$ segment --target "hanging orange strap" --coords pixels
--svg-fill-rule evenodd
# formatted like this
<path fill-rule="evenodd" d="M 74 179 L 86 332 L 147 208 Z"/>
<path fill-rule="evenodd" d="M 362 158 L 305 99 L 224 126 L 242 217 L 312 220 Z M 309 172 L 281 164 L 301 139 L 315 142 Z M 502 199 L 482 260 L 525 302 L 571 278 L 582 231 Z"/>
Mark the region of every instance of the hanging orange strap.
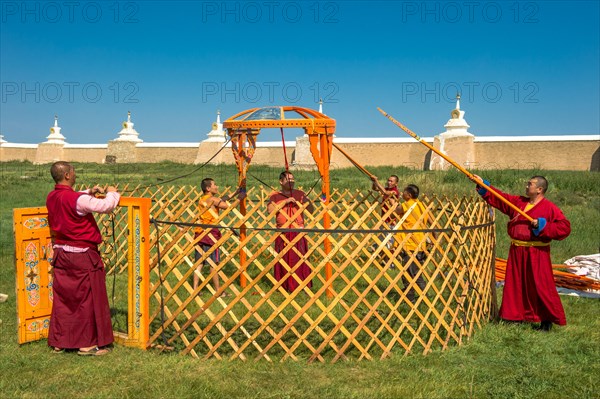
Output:
<path fill-rule="evenodd" d="M 289 167 L 286 150 L 285 140 L 284 135 L 283 128 L 280 128 L 281 135 L 282 141 L 283 150 L 285 163 L 285 171 L 287 172 L 289 171 Z"/>

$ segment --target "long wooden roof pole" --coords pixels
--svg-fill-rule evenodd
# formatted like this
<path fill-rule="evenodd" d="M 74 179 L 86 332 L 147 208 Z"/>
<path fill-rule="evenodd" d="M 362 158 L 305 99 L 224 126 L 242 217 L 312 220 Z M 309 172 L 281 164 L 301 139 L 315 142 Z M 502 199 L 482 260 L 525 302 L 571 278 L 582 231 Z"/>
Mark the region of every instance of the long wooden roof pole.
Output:
<path fill-rule="evenodd" d="M 435 148 L 430 144 L 425 141 L 401 123 L 399 122 L 390 115 L 378 107 L 377 109 L 386 117 L 401 129 L 444 159 L 464 174 L 471 180 L 475 182 L 480 186 L 485 188 L 492 194 L 510 207 L 531 222 L 534 219 L 519 208 L 510 202 L 492 188 L 486 184 L 480 179 L 443 153 Z"/>

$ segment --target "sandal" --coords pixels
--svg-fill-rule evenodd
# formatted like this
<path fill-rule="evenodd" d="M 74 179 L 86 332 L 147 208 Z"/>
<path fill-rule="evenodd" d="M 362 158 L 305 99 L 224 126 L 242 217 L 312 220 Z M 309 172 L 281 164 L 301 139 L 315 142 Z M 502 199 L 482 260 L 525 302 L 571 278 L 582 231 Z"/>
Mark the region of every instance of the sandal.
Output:
<path fill-rule="evenodd" d="M 100 356 L 108 354 L 110 350 L 105 348 L 101 349 L 96 346 L 88 350 L 79 350 L 76 354 L 83 356 Z"/>
<path fill-rule="evenodd" d="M 64 353 L 65 350 L 61 348 L 55 347 L 54 347 L 52 351 L 53 354 L 59 354 Z"/>

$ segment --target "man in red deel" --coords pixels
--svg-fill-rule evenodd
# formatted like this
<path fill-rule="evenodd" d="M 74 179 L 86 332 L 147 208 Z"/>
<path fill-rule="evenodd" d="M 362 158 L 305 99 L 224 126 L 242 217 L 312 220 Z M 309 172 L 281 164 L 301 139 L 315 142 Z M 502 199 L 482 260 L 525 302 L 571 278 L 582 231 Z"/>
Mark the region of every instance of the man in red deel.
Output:
<path fill-rule="evenodd" d="M 73 166 L 66 162 L 61 161 L 53 164 L 51 168 L 51 174 L 56 184 L 54 190 L 48 194 L 46 204 L 48 211 L 48 220 L 53 238 L 53 303 L 49 329 L 48 343 L 57 354 L 67 349 L 76 349 L 79 355 L 100 356 L 109 353 L 108 347 L 114 340 L 112 329 L 110 311 L 106 289 L 104 266 L 97 247 L 102 241 L 102 237 L 92 213 L 110 213 L 118 204 L 120 196 L 112 186 L 107 188 L 106 198 L 100 199 L 93 195 L 105 191 L 97 186 L 86 191 L 78 192 L 72 190 L 76 180 L 76 174 Z"/>
<path fill-rule="evenodd" d="M 533 218 L 531 222 L 481 186 L 477 186 L 477 190 L 486 202 L 510 217 L 507 228 L 511 241 L 507 263 L 505 284 L 500 313 L 502 319 L 512 321 L 539 322 L 541 330 L 549 331 L 553 324 L 566 325 L 565 313 L 554 283 L 550 253 L 550 244 L 552 240 L 561 240 L 567 237 L 571 231 L 570 223 L 559 208 L 545 197 L 549 182 L 542 176 L 533 176 L 527 183 L 525 196 L 517 196 L 505 194 L 494 187 L 490 187 L 511 203 Z M 489 181 L 482 181 L 489 186 Z"/>

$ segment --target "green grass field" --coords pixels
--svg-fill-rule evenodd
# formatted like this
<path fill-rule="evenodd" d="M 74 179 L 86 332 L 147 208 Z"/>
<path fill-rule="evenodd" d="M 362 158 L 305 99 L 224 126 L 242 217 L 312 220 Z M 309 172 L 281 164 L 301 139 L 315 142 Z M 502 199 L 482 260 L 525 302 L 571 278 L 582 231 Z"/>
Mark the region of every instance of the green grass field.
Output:
<path fill-rule="evenodd" d="M 0 393 L 3 398 L 55 397 L 142 398 L 232 398 L 299 398 L 310 397 L 339 398 L 599 398 L 600 304 L 598 300 L 562 297 L 568 321 L 568 326 L 541 333 L 527 325 L 492 323 L 483 326 L 469 342 L 442 352 L 438 351 L 426 356 L 399 354 L 385 360 L 315 364 L 287 361 L 282 363 L 200 360 L 185 356 L 117 347 L 108 357 L 84 358 L 71 353 L 53 355 L 44 341 L 21 346 L 17 345 L 14 260 L 14 244 L 12 234 L 12 208 L 43 206 L 47 192 L 53 187 L 48 165 L 36 166 L 26 163 L 0 163 L 0 292 L 9 294 L 8 301 L 0 304 Z M 558 204 L 571 221 L 573 229 L 570 238 L 552 245 L 554 263 L 559 263 L 573 256 L 598 252 L 600 240 L 600 174 L 589 172 L 565 172 L 522 170 L 477 172 L 504 190 L 513 193 L 523 193 L 526 179 L 535 174 L 544 174 L 552 183 L 547 197 Z M 78 182 L 84 184 L 159 184 L 180 175 L 191 174 L 166 185 L 197 184 L 204 177 L 214 177 L 220 187 L 236 185 L 236 173 L 234 167 L 222 165 L 206 167 L 200 170 L 191 165 L 163 163 L 159 164 L 113 165 L 77 164 Z M 473 195 L 473 185 L 458 172 L 424 172 L 401 168 L 382 168 L 371 170 L 383 181 L 391 173 L 399 174 L 401 184 L 415 183 L 427 194 L 454 196 Z M 336 169 L 331 172 L 332 187 L 368 190 L 371 182 L 355 169 Z M 257 178 L 275 187 L 280 169 L 252 166 L 248 185 L 261 185 Z M 506 257 L 508 246 L 505 230 L 506 218 L 500 215 L 497 222 L 498 238 L 498 256 Z M 308 190 L 313 185 L 319 186 L 318 174 L 313 171 L 296 172 L 297 184 Z"/>

